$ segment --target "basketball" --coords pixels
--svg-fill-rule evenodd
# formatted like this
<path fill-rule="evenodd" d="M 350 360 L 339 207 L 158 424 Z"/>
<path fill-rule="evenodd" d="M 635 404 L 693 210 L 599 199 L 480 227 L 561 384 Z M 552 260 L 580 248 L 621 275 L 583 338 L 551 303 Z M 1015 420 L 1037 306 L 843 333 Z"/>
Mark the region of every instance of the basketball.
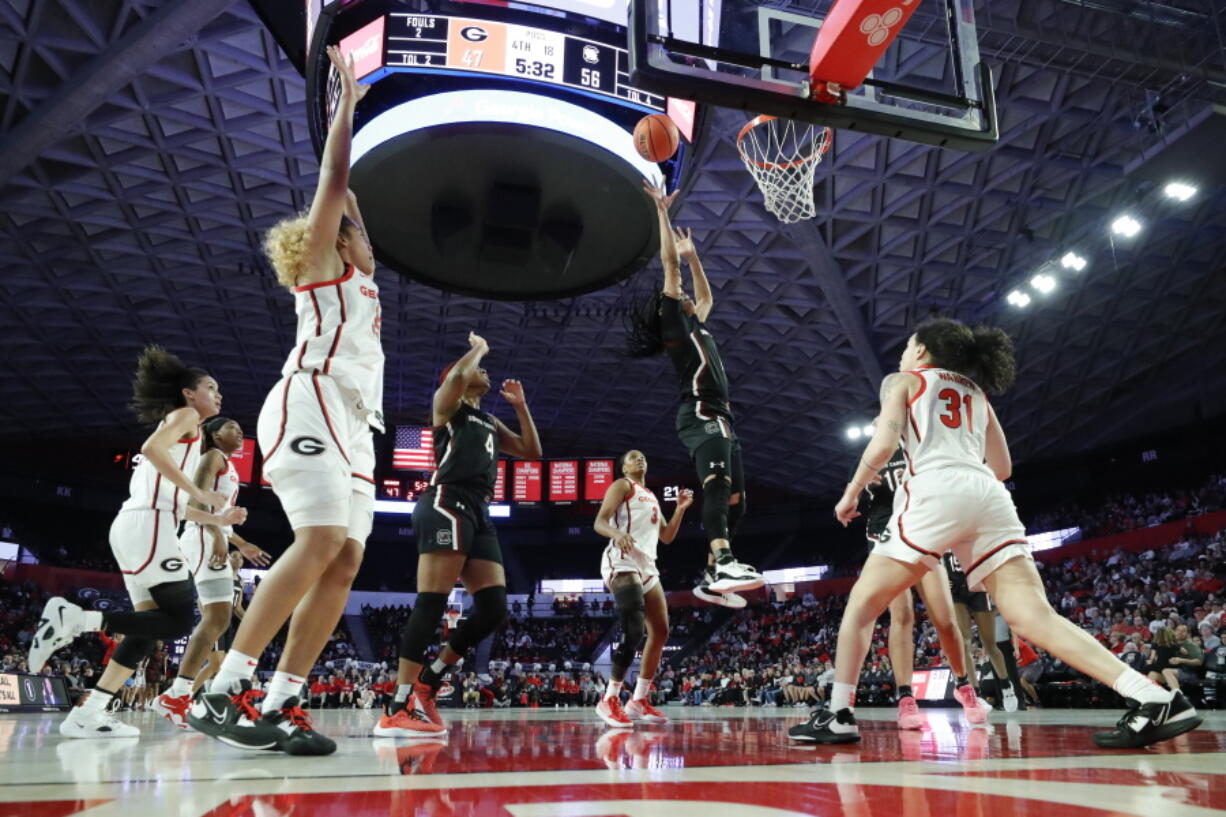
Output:
<path fill-rule="evenodd" d="M 676 126 L 668 116 L 661 114 L 651 114 L 641 119 L 636 125 L 634 132 L 634 144 L 637 151 L 644 159 L 655 162 L 662 162 L 672 157 L 677 151 L 680 137 Z"/>

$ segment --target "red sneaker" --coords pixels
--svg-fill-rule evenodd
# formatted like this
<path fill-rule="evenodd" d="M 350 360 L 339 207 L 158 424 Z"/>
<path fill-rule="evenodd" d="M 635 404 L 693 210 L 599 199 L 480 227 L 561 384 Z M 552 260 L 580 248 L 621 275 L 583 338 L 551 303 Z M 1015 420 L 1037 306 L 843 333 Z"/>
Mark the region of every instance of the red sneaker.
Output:
<path fill-rule="evenodd" d="M 969 683 L 955 689 L 955 697 L 962 706 L 968 722 L 975 725 L 985 724 L 988 720 L 988 712 L 984 702 L 979 699 L 973 687 Z"/>
<path fill-rule="evenodd" d="M 171 697 L 168 693 L 163 693 L 157 697 L 153 703 L 153 710 L 166 717 L 175 726 L 181 729 L 188 729 L 187 714 L 191 704 L 191 696 L 187 695 Z"/>
<path fill-rule="evenodd" d="M 418 710 L 425 718 L 438 727 L 444 727 L 444 723 L 438 712 L 435 701 L 437 693 L 436 689 L 426 684 L 415 683 L 413 687 L 413 697 L 416 703 L 410 702 L 410 705 L 415 705 Z"/>
<path fill-rule="evenodd" d="M 631 720 L 654 724 L 665 724 L 669 722 L 668 718 L 651 705 L 647 698 L 631 700 L 626 706 L 624 712 Z"/>
<path fill-rule="evenodd" d="M 414 708 L 398 709 L 393 715 L 383 714 L 373 730 L 374 735 L 381 737 L 400 738 L 437 738 L 445 736 L 447 732 L 446 728 L 432 722 L 423 714 Z"/>
<path fill-rule="evenodd" d="M 602 697 L 596 708 L 596 715 L 609 726 L 615 728 L 633 728 L 633 723 L 623 710 L 619 697 Z"/>
<path fill-rule="evenodd" d="M 918 730 L 922 728 L 924 719 L 919 710 L 918 705 L 914 697 L 907 695 L 898 700 L 898 725 L 901 730 Z"/>

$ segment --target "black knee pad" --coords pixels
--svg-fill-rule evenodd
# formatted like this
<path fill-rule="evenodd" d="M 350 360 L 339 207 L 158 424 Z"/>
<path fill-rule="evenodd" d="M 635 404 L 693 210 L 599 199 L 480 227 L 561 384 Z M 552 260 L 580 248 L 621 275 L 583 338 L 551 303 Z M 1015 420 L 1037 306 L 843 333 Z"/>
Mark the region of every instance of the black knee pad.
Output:
<path fill-rule="evenodd" d="M 456 629 L 448 643 L 452 650 L 462 656 L 471 648 L 496 631 L 505 621 L 507 612 L 506 591 L 505 586 L 490 586 L 473 594 L 473 603 L 468 618 Z"/>
<path fill-rule="evenodd" d="M 728 481 L 717 476 L 706 482 L 703 486 L 703 497 L 702 520 L 709 539 L 729 539 L 729 502 L 731 491 L 731 487 Z"/>
<path fill-rule="evenodd" d="M 747 510 L 747 493 L 742 489 L 739 495 L 739 500 L 736 504 L 729 504 L 728 523 L 730 538 L 735 537 L 740 523 L 744 517 Z"/>
<path fill-rule="evenodd" d="M 151 655 L 157 640 L 140 636 L 125 636 L 116 647 L 111 660 L 120 666 L 130 669 L 135 670 L 144 659 Z"/>
<path fill-rule="evenodd" d="M 421 663 L 426 649 L 435 643 L 435 636 L 447 606 L 447 594 L 441 593 L 422 592 L 418 594 L 412 611 L 402 630 L 399 657 L 406 660 Z"/>
<path fill-rule="evenodd" d="M 646 634 L 645 604 L 642 586 L 636 583 L 617 588 L 614 593 L 619 612 L 622 628 L 622 639 L 612 654 L 613 675 L 622 677 L 633 661 L 636 653 Z"/>
<path fill-rule="evenodd" d="M 189 634 L 194 627 L 196 607 L 193 582 L 188 580 L 155 585 L 149 591 L 151 597 L 161 611 L 170 617 L 175 632 L 162 637 L 175 638 Z"/>

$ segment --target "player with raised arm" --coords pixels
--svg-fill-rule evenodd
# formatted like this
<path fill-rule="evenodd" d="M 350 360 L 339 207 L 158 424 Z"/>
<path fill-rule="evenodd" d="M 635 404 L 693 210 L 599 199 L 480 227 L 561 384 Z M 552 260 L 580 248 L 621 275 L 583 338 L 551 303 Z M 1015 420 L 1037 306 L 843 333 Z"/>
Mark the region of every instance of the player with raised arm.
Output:
<path fill-rule="evenodd" d="M 1002 481 L 1011 477 L 1012 467 L 1007 441 L 986 394 L 1004 392 L 1016 379 L 1012 342 L 1002 329 L 971 327 L 940 317 L 921 324 L 907 342 L 898 372 L 885 377 L 881 390 L 882 404 L 876 431 L 834 512 L 844 526 L 856 517 L 859 495 L 901 442 L 907 458 L 902 501 L 897 503 L 887 529 L 891 538 L 875 547 L 851 592 L 841 624 L 830 707 L 788 731 L 792 739 L 841 744 L 860 740 L 854 714 L 854 692 L 876 619 L 892 599 L 937 566 L 943 553 L 952 549 L 965 568 L 971 590 L 986 588 L 1013 631 L 1080 671 L 1109 686 L 1133 704 L 1114 729 L 1094 734 L 1095 744 L 1109 748 L 1136 748 L 1171 738 L 1195 728 L 1202 720 L 1183 695 L 1162 689 L 1120 661 L 1088 633 L 1059 615 L 1050 606 L 1013 502 Z M 975 692 L 967 683 L 956 690 L 960 699 Z"/>
<path fill-rule="evenodd" d="M 726 373 L 715 341 L 706 325 L 714 304 L 713 294 L 689 232 L 673 229 L 667 211 L 676 196 L 644 180 L 644 190 L 657 207 L 663 274 L 663 289 L 635 306 L 630 317 L 629 352 L 632 357 L 650 357 L 666 351 L 678 375 L 682 400 L 676 416 L 676 430 L 695 465 L 703 493 L 702 519 L 710 544 L 708 565 L 694 593 L 701 600 L 743 608 L 743 599 L 722 598 L 726 594 L 760 588 L 765 582 L 758 570 L 735 559 L 730 545 L 747 505 L 740 441 L 735 434 Z M 679 260 L 684 259 L 691 274 L 694 299 L 683 290 Z"/>
<path fill-rule="evenodd" d="M 660 584 L 656 562 L 657 542 L 672 543 L 679 529 L 686 510 L 693 502 L 693 493 L 688 490 L 681 490 L 672 517 L 665 523 L 657 497 L 645 485 L 647 461 L 642 451 L 631 450 L 621 458 L 621 467 L 625 478 L 614 481 L 607 490 L 594 524 L 595 532 L 609 539 L 601 559 L 601 576 L 614 597 L 622 625 L 622 639 L 612 654 L 612 667 L 607 687 L 596 707 L 596 715 L 611 727 L 632 727 L 635 720 L 653 724 L 665 724 L 669 720 L 651 705 L 649 695 L 669 633 L 667 600 Z M 646 639 L 640 669 L 631 700 L 623 711 L 620 696 L 626 674 L 645 635 Z"/>
<path fill-rule="evenodd" d="M 914 669 L 914 636 L 915 614 L 911 589 L 907 588 L 888 603 L 890 617 L 887 644 L 894 679 L 899 729 L 920 730 L 924 722 L 911 686 Z M 935 570 L 925 574 L 916 587 L 947 656 L 954 650 L 958 658 L 949 659 L 951 666 L 960 665 L 963 672 L 971 672 L 973 667 L 969 653 L 962 649 L 964 640 L 956 622 L 949 586 L 943 570 Z M 896 494 L 907 472 L 905 455 L 900 445 L 886 464 L 866 486 L 869 502 L 865 512 L 866 534 L 870 548 L 889 540 L 888 523 L 891 517 Z M 975 724 L 987 723 L 988 710 L 977 697 L 959 698 L 969 723 Z"/>
<path fill-rule="evenodd" d="M 191 581 L 175 538 L 180 519 L 222 526 L 243 523 L 247 511 L 231 506 L 218 515 L 205 509 L 225 507 L 228 496 L 194 484 L 186 473 L 194 473 L 200 453 L 201 421 L 218 414 L 222 401 L 216 381 L 202 369 L 190 367 L 160 347 L 150 346 L 142 352 L 133 386 L 132 409 L 142 423 L 158 426 L 141 447 L 142 458 L 133 470 L 128 497 L 111 526 L 109 540 L 133 605 L 133 612 L 90 612 L 57 596 L 48 601 L 30 645 L 29 672 L 39 673 L 50 656 L 82 633 L 97 631 L 124 634 L 86 703 L 72 710 L 60 726 L 62 736 L 78 738 L 109 738 L 139 736 L 138 728 L 116 721 L 105 708 L 154 648 L 157 640 L 173 640 L 187 634 L 192 629 L 194 604 Z"/>
<path fill-rule="evenodd" d="M 490 349 L 484 339 L 470 332 L 468 352 L 444 371 L 431 404 L 436 468 L 429 488 L 418 498 L 412 518 L 418 547 L 417 598 L 401 635 L 398 668 L 398 686 L 390 712 L 384 713 L 372 731 L 379 737 L 436 738 L 447 733 L 434 701 L 446 674 L 469 650 L 499 628 L 507 615 L 506 582 L 497 532 L 490 519 L 489 506 L 495 487 L 499 452 L 531 460 L 542 456 L 541 444 L 519 380 L 503 380 L 499 394 L 514 408 L 520 429 L 518 434 L 479 405 L 492 386 L 489 376 L 480 364 Z M 447 608 L 448 594 L 459 579 L 473 600 L 467 618 L 453 631 L 435 661 L 423 667 L 426 650 L 434 643 L 436 630 Z"/>
<path fill-rule="evenodd" d="M 280 283 L 293 293 L 297 324 L 296 342 L 263 406 L 256 426 L 265 473 L 294 531 L 294 541 L 267 574 L 246 613 L 215 679 L 195 697 L 187 719 L 193 728 L 236 747 L 255 750 L 278 749 L 291 754 L 323 755 L 335 752 L 335 742 L 315 731 L 297 696 L 342 615 L 373 521 L 373 430 L 383 431 L 382 407 L 384 356 L 380 338 L 381 310 L 373 256 L 356 198 L 348 188 L 354 109 L 368 89 L 355 81 L 352 61 L 330 46 L 327 53 L 340 78 L 340 93 L 321 157 L 317 188 L 308 213 L 277 223 L 265 237 L 265 248 Z M 249 679 L 261 654 L 288 619 L 289 627 L 286 644 L 265 694 L 252 689 Z"/>
<path fill-rule="evenodd" d="M 170 689 L 156 697 L 152 707 L 179 728 L 188 729 L 187 714 L 195 680 L 211 649 L 229 626 L 231 620 L 234 572 L 229 555 L 228 543 L 233 543 L 241 554 L 259 566 L 267 566 L 271 560 L 267 553 L 244 539 L 232 529 L 200 524 L 188 521 L 179 537 L 179 546 L 195 584 L 201 617 L 187 644 L 180 662 L 178 674 Z M 230 459 L 243 444 L 243 432 L 237 421 L 218 415 L 202 423 L 202 454 L 195 476 L 195 484 L 203 489 L 222 493 L 227 496 L 226 508 L 236 505 L 240 484 L 238 473 Z"/>

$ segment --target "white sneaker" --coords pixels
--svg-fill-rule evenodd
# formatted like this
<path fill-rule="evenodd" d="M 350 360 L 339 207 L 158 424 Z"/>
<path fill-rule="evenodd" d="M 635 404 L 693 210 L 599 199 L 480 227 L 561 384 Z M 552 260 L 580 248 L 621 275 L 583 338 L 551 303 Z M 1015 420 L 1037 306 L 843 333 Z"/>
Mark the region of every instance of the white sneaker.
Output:
<path fill-rule="evenodd" d="M 692 591 L 695 598 L 708 603 L 715 604 L 733 609 L 744 609 L 747 605 L 747 601 L 742 596 L 729 592 L 723 594 L 711 592 L 708 585 L 699 585 Z"/>
<path fill-rule="evenodd" d="M 1012 713 L 1018 711 L 1019 704 L 1018 699 L 1012 685 L 1002 691 L 1002 704 L 1004 711 Z"/>
<path fill-rule="evenodd" d="M 63 737 L 84 739 L 123 738 L 139 737 L 140 733 L 138 728 L 118 721 L 111 713 L 104 711 L 87 713 L 82 711 L 82 707 L 75 707 L 59 726 L 60 733 Z"/>
<path fill-rule="evenodd" d="M 82 625 L 83 609 L 59 596 L 50 599 L 46 604 L 32 640 L 27 664 L 31 674 L 39 674 L 52 654 L 71 643 L 84 629 Z"/>
<path fill-rule="evenodd" d="M 754 567 L 735 561 L 730 563 L 715 566 L 715 580 L 708 585 L 710 590 L 717 593 L 740 592 L 756 589 L 765 585 L 764 578 Z"/>

